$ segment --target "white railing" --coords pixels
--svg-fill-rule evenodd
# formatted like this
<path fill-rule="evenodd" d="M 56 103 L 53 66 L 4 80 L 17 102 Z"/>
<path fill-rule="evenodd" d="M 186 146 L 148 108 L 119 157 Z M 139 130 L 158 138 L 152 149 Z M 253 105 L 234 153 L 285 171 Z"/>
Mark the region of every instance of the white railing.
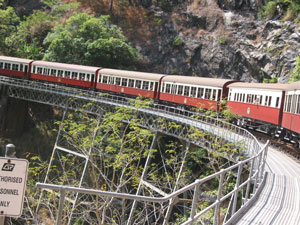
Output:
<path fill-rule="evenodd" d="M 186 225 L 194 223 L 203 215 L 211 209 L 215 209 L 214 214 L 213 224 L 217 225 L 220 223 L 219 219 L 220 205 L 226 200 L 233 197 L 233 201 L 231 207 L 231 219 L 222 223 L 228 224 L 239 214 L 241 210 L 249 204 L 251 200 L 256 198 L 264 178 L 264 170 L 268 144 L 268 142 L 256 155 L 248 159 L 242 161 L 235 165 L 229 167 L 211 175 L 201 179 L 199 179 L 192 183 L 164 197 L 152 197 L 122 193 L 104 191 L 66 186 L 50 184 L 38 183 L 35 185 L 38 187 L 60 191 L 60 197 L 58 213 L 56 224 L 61 225 L 61 217 L 62 215 L 66 192 L 72 192 L 116 198 L 146 202 L 166 202 L 177 197 L 181 194 L 188 191 L 193 191 L 192 206 L 190 210 L 190 216 L 188 220 L 182 224 Z M 197 205 L 200 187 L 205 183 L 218 177 L 219 182 L 217 198 L 214 203 L 197 213 Z M 222 196 L 224 177 L 226 173 L 232 172 L 237 169 L 238 169 L 235 188 L 224 196 Z M 248 166 L 249 162 L 251 166 L 248 177 L 244 182 L 241 182 L 241 172 L 243 167 Z M 243 206 L 237 211 L 237 206 L 238 198 L 243 199 Z M 245 195 L 241 196 L 242 192 L 245 188 Z M 258 166 L 254 170 L 254 165 Z M 252 183 L 254 187 L 250 187 Z M 249 192 L 252 188 L 252 193 Z"/>

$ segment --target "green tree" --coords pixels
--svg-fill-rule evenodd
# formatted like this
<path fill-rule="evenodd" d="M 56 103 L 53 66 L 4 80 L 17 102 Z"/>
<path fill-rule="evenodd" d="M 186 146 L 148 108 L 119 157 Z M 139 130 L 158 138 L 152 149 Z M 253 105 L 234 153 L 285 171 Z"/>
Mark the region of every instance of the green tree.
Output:
<path fill-rule="evenodd" d="M 290 79 L 290 82 L 293 82 L 300 81 L 300 57 L 299 55 L 296 59 L 296 65 Z"/>
<path fill-rule="evenodd" d="M 43 60 L 89 65 L 118 68 L 131 68 L 138 56 L 137 50 L 130 46 L 120 28 L 110 23 L 109 16 L 102 16 L 99 18 L 95 18 L 94 16 L 83 13 L 78 13 L 69 18 L 64 25 L 60 24 L 54 27 L 53 32 L 49 33 L 45 39 L 44 44 L 49 46 Z"/>
<path fill-rule="evenodd" d="M 6 46 L 5 41 L 12 33 L 16 32 L 18 23 L 20 19 L 19 18 L 16 14 L 14 9 L 11 7 L 7 7 L 7 9 L 0 9 L 0 52 L 5 53 L 8 51 L 8 47 Z"/>
<path fill-rule="evenodd" d="M 58 5 L 50 11 L 45 11 L 37 10 L 33 12 L 33 14 L 27 17 L 22 21 L 20 23 L 16 31 L 11 34 L 9 38 L 7 38 L 5 44 L 8 46 L 10 55 L 15 55 L 22 58 L 41 59 L 43 56 L 45 47 L 43 44 L 45 38 L 55 25 L 61 21 L 63 16 L 73 13 L 77 8 L 79 4 L 73 3 L 68 4 L 64 4 Z M 49 2 L 53 2 L 55 1 L 47 1 Z M 57 2 L 61 1 L 56 1 Z"/>

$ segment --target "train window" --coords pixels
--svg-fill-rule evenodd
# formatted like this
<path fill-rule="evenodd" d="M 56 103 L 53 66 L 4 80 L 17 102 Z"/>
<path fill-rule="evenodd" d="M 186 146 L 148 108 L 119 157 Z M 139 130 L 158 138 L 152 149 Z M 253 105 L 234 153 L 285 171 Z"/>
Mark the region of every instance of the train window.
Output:
<path fill-rule="evenodd" d="M 10 70 L 11 68 L 11 64 L 9 63 L 5 63 L 5 69 L 6 69 Z"/>
<path fill-rule="evenodd" d="M 173 84 L 172 87 L 171 93 L 174 94 L 176 94 L 177 90 L 177 85 Z"/>
<path fill-rule="evenodd" d="M 76 72 L 72 72 L 72 79 L 77 79 L 78 75 L 78 73 Z"/>
<path fill-rule="evenodd" d="M 127 85 L 128 79 L 126 78 L 122 78 L 122 86 L 127 87 Z"/>
<path fill-rule="evenodd" d="M 266 96 L 265 95 L 265 100 L 264 105 L 266 106 L 268 103 L 268 98 L 270 97 Z"/>
<path fill-rule="evenodd" d="M 0 69 L 3 69 L 3 62 L 0 62 Z"/>
<path fill-rule="evenodd" d="M 184 89 L 184 94 L 185 96 L 189 96 L 190 88 L 189 86 L 185 86 Z"/>
<path fill-rule="evenodd" d="M 292 104 L 291 111 L 289 112 L 295 113 L 296 111 L 296 95 L 293 95 L 292 100 Z"/>
<path fill-rule="evenodd" d="M 108 76 L 108 83 L 113 85 L 115 80 L 115 77 L 110 76 L 109 78 Z"/>
<path fill-rule="evenodd" d="M 247 94 L 247 101 L 245 102 L 250 103 L 251 103 L 252 99 L 252 95 L 251 94 Z"/>
<path fill-rule="evenodd" d="M 149 82 L 147 81 L 143 81 L 143 88 L 141 89 L 148 90 L 149 88 Z"/>
<path fill-rule="evenodd" d="M 63 77 L 63 72 L 65 71 L 61 70 L 58 70 L 57 73 L 58 78 L 59 77 Z"/>
<path fill-rule="evenodd" d="M 134 81 L 136 80 L 132 79 L 129 79 L 129 82 L 128 87 L 133 88 L 134 88 Z"/>
<path fill-rule="evenodd" d="M 12 64 L 12 70 L 18 71 L 19 69 L 19 65 L 15 64 Z"/>
<path fill-rule="evenodd" d="M 257 99 L 257 95 L 253 95 L 253 100 L 252 98 L 253 104 L 258 104 Z"/>
<path fill-rule="evenodd" d="M 291 103 L 291 98 L 292 96 L 291 95 L 287 95 L 286 98 L 286 107 L 285 111 L 288 112 L 290 111 Z"/>
<path fill-rule="evenodd" d="M 135 85 L 135 87 L 140 89 L 141 87 L 141 83 L 143 83 L 139 80 L 136 80 Z"/>
<path fill-rule="evenodd" d="M 212 91 L 212 100 L 216 100 L 217 91 L 218 90 L 214 89 Z"/>
<path fill-rule="evenodd" d="M 66 78 L 70 78 L 71 74 L 71 72 L 69 71 L 65 71 L 64 77 Z"/>
<path fill-rule="evenodd" d="M 51 71 L 50 75 L 55 76 L 56 76 L 56 71 L 57 73 L 56 69 L 51 69 Z"/>
<path fill-rule="evenodd" d="M 165 91 L 165 93 L 170 93 L 171 89 L 171 84 L 166 84 Z"/>
<path fill-rule="evenodd" d="M 91 78 L 91 74 L 86 74 L 86 81 L 92 81 L 90 80 Z"/>
<path fill-rule="evenodd" d="M 43 68 L 39 67 L 37 67 L 37 72 L 38 74 L 42 74 L 43 72 Z"/>
<path fill-rule="evenodd" d="M 243 102 L 242 101 L 243 94 L 241 93 L 239 97 L 239 102 Z"/>
<path fill-rule="evenodd" d="M 262 102 L 263 96 L 259 96 L 259 104 L 262 105 Z"/>
<path fill-rule="evenodd" d="M 49 75 L 49 69 L 45 68 L 44 67 L 42 74 L 47 75 Z"/>
<path fill-rule="evenodd" d="M 257 106 L 260 102 L 260 96 L 255 95 L 254 98 L 254 104 L 257 104 Z"/>
<path fill-rule="evenodd" d="M 107 84 L 108 80 L 108 77 L 107 76 L 103 76 L 102 81 L 102 83 Z"/>
<path fill-rule="evenodd" d="M 32 69 L 32 73 L 35 73 L 36 67 L 37 66 L 33 66 Z"/>
<path fill-rule="evenodd" d="M 284 109 L 283 107 L 284 112 L 286 112 L 287 106 L 287 98 L 288 96 L 286 94 L 284 104 Z"/>
<path fill-rule="evenodd" d="M 204 88 L 198 88 L 197 98 L 203 98 L 204 90 Z"/>
<path fill-rule="evenodd" d="M 291 112 L 291 105 L 292 99 L 292 95 L 289 95 L 288 98 L 288 105 L 287 112 Z"/>
<path fill-rule="evenodd" d="M 24 67 L 23 68 L 23 64 L 20 64 L 20 71 L 23 71 Z"/>
<path fill-rule="evenodd" d="M 85 73 L 79 73 L 79 80 L 84 80 L 85 78 Z"/>
<path fill-rule="evenodd" d="M 121 78 L 120 77 L 116 77 L 116 83 L 115 84 L 120 86 L 121 82 Z"/>
<path fill-rule="evenodd" d="M 244 93 L 242 98 L 242 102 L 245 102 L 246 94 Z"/>
<path fill-rule="evenodd" d="M 183 93 L 183 86 L 182 85 L 178 85 L 178 89 L 177 93 L 178 95 L 182 95 Z"/>
<path fill-rule="evenodd" d="M 300 95 L 297 95 L 297 106 L 296 113 L 299 114 L 300 114 Z"/>
<path fill-rule="evenodd" d="M 234 101 L 237 101 L 237 93 L 235 93 L 234 96 Z"/>
<path fill-rule="evenodd" d="M 279 106 L 279 102 L 280 98 L 278 96 L 276 99 L 276 103 L 275 107 L 278 108 Z"/>
<path fill-rule="evenodd" d="M 195 87 L 191 87 L 191 97 L 196 97 L 196 92 L 197 88 Z"/>
<path fill-rule="evenodd" d="M 210 99 L 211 94 L 212 90 L 213 89 L 206 89 L 205 92 L 205 99 Z"/>
<path fill-rule="evenodd" d="M 154 82 L 150 82 L 150 90 L 154 90 Z"/>
<path fill-rule="evenodd" d="M 233 100 L 231 98 L 232 94 L 232 90 L 230 89 L 228 96 L 228 100 Z"/>
<path fill-rule="evenodd" d="M 271 106 L 272 97 L 270 95 L 269 97 L 268 106 Z"/>

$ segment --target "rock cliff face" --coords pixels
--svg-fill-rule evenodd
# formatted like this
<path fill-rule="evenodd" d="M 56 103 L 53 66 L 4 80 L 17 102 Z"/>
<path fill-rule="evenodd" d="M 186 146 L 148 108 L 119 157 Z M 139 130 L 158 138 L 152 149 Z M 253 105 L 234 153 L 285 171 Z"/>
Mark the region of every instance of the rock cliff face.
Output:
<path fill-rule="evenodd" d="M 160 72 L 170 74 L 177 74 L 197 76 L 231 78 L 244 81 L 262 82 L 264 78 L 268 79 L 276 77 L 278 81 L 283 83 L 287 83 L 295 65 L 295 59 L 298 55 L 300 32 L 300 28 L 292 22 L 281 22 L 278 20 L 261 20 L 257 19 L 258 7 L 263 5 L 263 1 L 229 0 L 195 0 L 193 1 L 172 1 L 172 8 L 167 11 L 160 7 L 156 7 L 152 4 L 148 4 L 148 9 L 153 13 L 153 17 L 160 21 L 159 27 L 154 45 L 149 48 L 146 42 L 137 46 L 144 58 L 148 59 L 147 70 L 151 72 Z"/>

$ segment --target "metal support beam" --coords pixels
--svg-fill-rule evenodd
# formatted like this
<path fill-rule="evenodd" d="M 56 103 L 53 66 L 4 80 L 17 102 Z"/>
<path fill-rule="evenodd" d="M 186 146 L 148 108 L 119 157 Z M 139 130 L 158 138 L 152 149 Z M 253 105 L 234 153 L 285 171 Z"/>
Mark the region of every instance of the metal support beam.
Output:
<path fill-rule="evenodd" d="M 181 166 L 179 171 L 178 174 L 175 185 L 173 189 L 173 192 L 177 190 L 178 189 L 178 185 L 183 169 L 187 155 L 189 151 L 190 146 L 190 142 L 189 141 L 186 145 L 186 148 L 183 159 L 182 160 Z M 168 207 L 166 215 L 164 220 L 163 225 L 166 225 L 168 222 L 174 205 L 176 201 L 177 197 L 173 197 L 175 198 L 171 199 Z"/>
<path fill-rule="evenodd" d="M 142 182 L 146 174 L 148 167 L 148 166 L 150 162 L 151 150 L 155 148 L 154 147 L 157 141 L 158 135 L 158 133 L 156 132 L 152 140 L 152 141 L 147 157 L 142 174 L 140 180 L 139 185 L 137 189 L 136 195 L 139 195 L 141 190 Z M 127 223 L 127 225 L 130 225 L 131 223 L 134 212 L 136 205 L 136 200 L 134 200 Z"/>

